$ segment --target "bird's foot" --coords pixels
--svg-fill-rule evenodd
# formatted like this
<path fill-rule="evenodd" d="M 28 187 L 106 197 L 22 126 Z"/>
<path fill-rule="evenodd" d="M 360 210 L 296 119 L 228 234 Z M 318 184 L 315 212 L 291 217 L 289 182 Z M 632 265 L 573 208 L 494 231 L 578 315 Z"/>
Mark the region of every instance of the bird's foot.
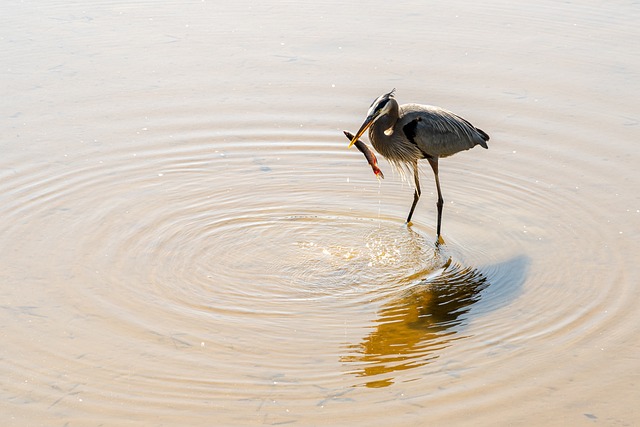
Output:
<path fill-rule="evenodd" d="M 438 248 L 442 245 L 445 245 L 445 242 L 442 236 L 438 235 L 437 238 L 435 245 L 437 249 Z"/>

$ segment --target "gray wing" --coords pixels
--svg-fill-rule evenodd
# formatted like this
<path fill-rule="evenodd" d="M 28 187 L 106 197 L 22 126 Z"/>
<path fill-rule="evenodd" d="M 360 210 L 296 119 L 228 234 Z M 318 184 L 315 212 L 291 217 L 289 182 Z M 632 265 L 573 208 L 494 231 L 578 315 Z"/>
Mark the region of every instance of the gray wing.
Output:
<path fill-rule="evenodd" d="M 483 131 L 475 127 L 465 119 L 451 112 L 441 108 L 432 106 L 415 104 L 405 104 L 400 107 L 400 126 L 408 140 L 417 146 L 426 157 L 448 157 L 460 151 L 472 149 L 476 144 L 488 149 L 486 142 L 490 137 Z"/>

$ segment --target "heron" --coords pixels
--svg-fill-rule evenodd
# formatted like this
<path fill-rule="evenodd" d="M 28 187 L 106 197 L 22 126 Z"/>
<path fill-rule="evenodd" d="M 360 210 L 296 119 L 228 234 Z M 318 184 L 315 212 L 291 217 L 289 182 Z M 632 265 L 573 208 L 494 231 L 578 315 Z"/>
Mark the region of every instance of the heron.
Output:
<path fill-rule="evenodd" d="M 369 130 L 369 138 L 375 150 L 383 156 L 405 176 L 405 171 L 412 171 L 415 185 L 413 201 L 406 222 L 410 226 L 413 214 L 421 194 L 418 161 L 424 159 L 428 161 L 434 173 L 437 192 L 437 240 L 441 242 L 441 225 L 444 200 L 439 182 L 438 165 L 439 158 L 446 157 L 479 145 L 487 150 L 489 135 L 460 116 L 440 107 L 412 103 L 399 105 L 395 98 L 395 88 L 390 92 L 382 95 L 374 100 L 361 127 L 351 140 L 349 147 L 356 143 L 365 131 Z"/>

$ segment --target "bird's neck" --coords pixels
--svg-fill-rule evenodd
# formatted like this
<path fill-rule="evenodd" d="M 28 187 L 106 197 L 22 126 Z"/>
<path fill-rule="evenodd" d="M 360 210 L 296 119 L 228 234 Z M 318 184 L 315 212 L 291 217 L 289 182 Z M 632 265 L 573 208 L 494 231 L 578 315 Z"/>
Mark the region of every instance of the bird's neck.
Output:
<path fill-rule="evenodd" d="M 403 133 L 402 129 L 398 128 L 399 112 L 398 105 L 394 102 L 389 111 L 383 115 L 371 126 L 370 130 L 369 137 L 375 149 L 383 156 L 398 168 L 403 175 L 407 164 L 414 164 L 419 159 L 424 157 L 416 145 L 411 143 Z"/>
<path fill-rule="evenodd" d="M 398 118 L 397 108 L 396 111 L 392 111 L 379 117 L 371 127 L 369 133 L 369 137 L 376 150 L 385 157 L 391 157 L 389 150 L 393 148 L 388 142 L 393 138 L 394 128 Z"/>

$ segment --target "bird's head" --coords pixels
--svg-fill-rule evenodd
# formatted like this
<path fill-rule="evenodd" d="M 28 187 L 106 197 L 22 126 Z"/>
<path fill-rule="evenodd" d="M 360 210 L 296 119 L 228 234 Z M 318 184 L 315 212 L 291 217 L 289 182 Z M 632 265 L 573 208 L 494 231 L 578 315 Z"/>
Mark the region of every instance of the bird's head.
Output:
<path fill-rule="evenodd" d="M 380 117 L 390 111 L 392 105 L 391 101 L 394 97 L 395 88 L 390 92 L 380 96 L 374 100 L 369 109 L 365 120 L 360 128 L 348 146 L 351 147 L 370 126 Z"/>

